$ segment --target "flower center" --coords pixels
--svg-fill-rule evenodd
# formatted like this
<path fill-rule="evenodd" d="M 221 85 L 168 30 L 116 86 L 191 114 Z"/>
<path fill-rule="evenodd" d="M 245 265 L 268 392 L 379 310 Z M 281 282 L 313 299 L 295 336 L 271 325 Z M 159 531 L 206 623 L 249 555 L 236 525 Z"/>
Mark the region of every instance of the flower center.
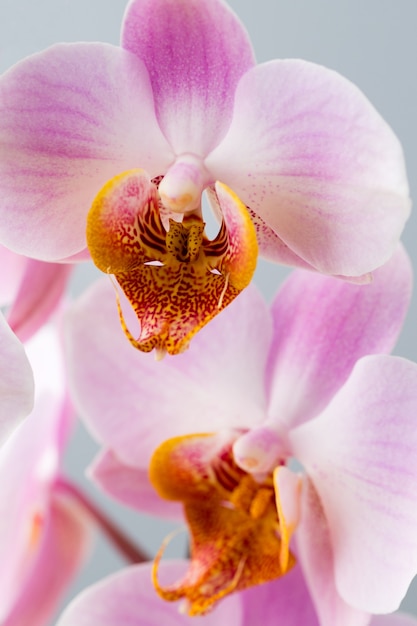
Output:
<path fill-rule="evenodd" d="M 113 274 L 140 320 L 141 332 L 138 338 L 133 337 L 127 327 L 119 303 L 119 312 L 122 326 L 132 345 L 145 353 L 155 348 L 159 353 L 177 354 L 186 349 L 192 336 L 226 306 L 249 284 L 256 266 L 257 254 L 256 233 L 246 208 L 232 191 L 220 183 L 216 183 L 215 190 L 223 215 L 223 220 L 217 237 L 209 241 L 204 233 L 205 226 L 199 210 L 191 210 L 182 217 L 182 221 L 174 220 L 161 201 L 158 188 L 166 181 L 160 178 L 151 180 L 143 170 L 134 170 L 124 173 L 109 181 L 96 198 L 89 212 L 87 226 L 87 243 L 94 262 L 103 272 Z M 181 203 L 173 192 L 175 163 L 164 189 L 169 189 L 178 207 Z M 167 190 L 163 200 L 172 210 L 172 202 L 167 202 Z M 185 167 L 181 161 L 177 168 Z"/>
<path fill-rule="evenodd" d="M 164 177 L 159 187 L 159 193 L 163 206 L 169 211 L 182 214 L 191 211 L 199 209 L 201 200 L 201 195 L 204 189 L 208 185 L 209 179 L 209 175 L 201 160 L 195 156 L 190 154 L 185 154 L 180 156 L 170 168 Z"/>
<path fill-rule="evenodd" d="M 155 587 L 160 596 L 168 601 L 185 600 L 187 610 L 190 615 L 204 614 L 222 598 L 232 592 L 269 581 L 283 575 L 296 561 L 290 552 L 283 561 L 280 522 L 275 501 L 274 482 L 271 473 L 260 482 L 237 466 L 233 458 L 232 443 L 236 437 L 225 442 L 224 438 L 214 435 L 193 435 L 168 440 L 157 449 L 151 461 L 150 470 L 151 481 L 161 496 L 169 499 L 182 501 L 185 515 L 191 534 L 191 561 L 189 569 L 184 578 L 174 585 L 162 589 L 157 578 L 157 571 L 163 550 L 159 552 L 155 560 L 153 578 Z"/>

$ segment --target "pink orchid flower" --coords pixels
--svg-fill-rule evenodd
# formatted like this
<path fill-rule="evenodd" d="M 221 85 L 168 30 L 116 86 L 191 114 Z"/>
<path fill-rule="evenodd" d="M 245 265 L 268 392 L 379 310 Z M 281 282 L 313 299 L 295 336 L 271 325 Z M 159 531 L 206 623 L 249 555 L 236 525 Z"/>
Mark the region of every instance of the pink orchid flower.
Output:
<path fill-rule="evenodd" d="M 180 500 L 192 535 L 192 566 L 187 576 L 175 586 L 163 590 L 154 571 L 154 582 L 161 595 L 169 599 L 187 598 L 192 612 L 205 612 L 222 594 L 282 575 L 298 561 L 304 572 L 322 626 L 366 624 L 370 613 L 390 613 L 397 608 L 417 570 L 417 469 L 415 416 L 417 407 L 417 366 L 407 360 L 386 355 L 394 345 L 408 307 L 412 277 L 408 258 L 401 247 L 388 264 L 375 271 L 372 284 L 359 286 L 297 269 L 280 291 L 270 311 L 255 290 L 249 290 L 197 336 L 188 353 L 157 363 L 130 349 L 119 330 L 109 284 L 97 283 L 69 312 L 66 331 L 69 374 L 75 404 L 104 449 L 93 470 L 95 479 L 120 500 L 149 512 L 163 513 L 163 502 L 152 492 L 148 474 L 160 494 L 171 499 L 164 513 L 178 517 Z M 302 474 L 291 471 L 293 457 L 304 466 Z M 295 530 L 297 550 L 296 559 L 289 541 Z"/>
<path fill-rule="evenodd" d="M 121 572 L 107 578 L 86 590 L 71 603 L 58 621 L 57 626 L 73 626 L 78 623 L 87 626 L 116 626 L 127 623 L 132 626 L 192 626 L 196 621 L 180 612 L 178 606 L 164 603 L 157 597 L 151 585 L 150 564 L 126 568 Z M 199 618 L 198 623 L 204 626 L 214 626 L 230 624 L 234 626 L 277 626 L 320 626 L 306 586 L 299 569 L 295 569 L 282 580 L 272 582 L 229 597 L 209 614 Z M 370 618 L 369 626 L 416 626 L 417 620 L 407 615 L 399 614 Z M 164 576 L 179 577 L 187 564 L 175 561 L 164 564 Z"/>
<path fill-rule="evenodd" d="M 0 568 L 0 623 L 4 626 L 43 626 L 52 616 L 84 558 L 89 538 L 87 520 L 59 487 L 60 463 L 64 446 L 68 438 L 72 414 L 65 390 L 63 367 L 57 338 L 52 328 L 43 328 L 27 345 L 27 350 L 34 373 L 35 383 L 35 403 L 33 411 L 13 433 L 0 450 L 0 473 L 3 478 L 0 484 L 0 552 L 2 556 Z"/>
<path fill-rule="evenodd" d="M 23 418 L 27 416 L 33 408 L 34 394 L 34 383 L 32 370 L 22 344 L 11 330 L 0 311 L 0 445 L 1 447 Z"/>
<path fill-rule="evenodd" d="M 193 335 L 236 296 L 251 280 L 258 252 L 278 262 L 362 280 L 391 256 L 411 209 L 402 151 L 394 134 L 356 86 L 333 71 L 302 60 L 276 60 L 256 65 L 248 36 L 238 19 L 221 0 L 130 0 L 125 14 L 120 47 L 97 43 L 61 44 L 20 62 L 0 78 L 0 241 L 15 251 L 34 258 L 52 261 L 90 256 L 102 271 L 115 275 L 142 323 L 137 340 L 126 327 L 129 340 L 139 349 L 182 352 Z M 222 226 L 212 242 L 205 235 L 200 196 L 205 189 Z"/>
<path fill-rule="evenodd" d="M 7 306 L 7 320 L 10 326 L 21 341 L 26 341 L 47 322 L 62 300 L 72 270 L 72 266 L 66 264 L 43 262 L 14 253 L 3 246 L 0 246 L 0 266 L 6 269 L 0 280 L 0 306 Z"/>

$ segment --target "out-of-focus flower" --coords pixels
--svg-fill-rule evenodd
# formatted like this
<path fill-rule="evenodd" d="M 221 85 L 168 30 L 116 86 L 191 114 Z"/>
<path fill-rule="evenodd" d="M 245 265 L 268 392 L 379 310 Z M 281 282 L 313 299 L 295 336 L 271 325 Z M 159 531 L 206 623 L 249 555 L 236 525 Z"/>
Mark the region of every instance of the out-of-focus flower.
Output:
<path fill-rule="evenodd" d="M 0 240 L 13 250 L 32 257 L 52 261 L 86 256 L 85 226 L 88 218 L 87 242 L 93 259 L 103 271 L 113 273 L 128 296 L 142 324 L 138 340 L 128 333 L 131 342 L 142 350 L 159 349 L 174 353 L 184 350 L 191 336 L 250 282 L 257 255 L 255 232 L 261 254 L 276 261 L 345 277 L 363 277 L 390 258 L 409 212 L 408 189 L 401 147 L 392 132 L 356 86 L 329 69 L 299 60 L 276 60 L 256 66 L 248 37 L 238 19 L 221 0 L 130 0 L 122 26 L 121 48 L 99 43 L 59 44 L 16 65 L 0 78 Z M 206 239 L 200 201 L 205 189 L 222 223 L 218 237 L 210 242 Z"/>
<path fill-rule="evenodd" d="M 387 265 L 375 272 L 372 284 L 360 286 L 301 271 L 294 272 L 277 297 L 270 313 L 257 293 L 249 290 L 198 336 L 188 353 L 158 365 L 125 346 L 104 284 L 96 285 L 75 307 L 67 320 L 69 371 L 76 405 L 105 449 L 93 470 L 96 478 L 113 494 L 143 510 L 162 512 L 150 490 L 146 472 L 154 450 L 159 447 L 151 467 L 153 482 L 167 495 L 183 502 L 192 532 L 192 565 L 187 577 L 166 592 L 166 596 L 188 598 L 192 609 L 208 608 L 211 595 L 249 584 L 286 570 L 292 558 L 288 548 L 292 533 L 296 528 L 297 556 L 307 580 L 322 625 L 366 624 L 369 614 L 395 611 L 417 569 L 416 520 L 417 481 L 415 416 L 417 400 L 417 365 L 402 359 L 383 355 L 393 348 L 408 306 L 411 281 L 409 260 L 401 248 Z M 265 568 L 255 558 L 263 539 L 254 536 L 259 529 L 269 547 L 275 534 L 276 570 Z M 299 475 L 290 471 L 293 456 L 302 462 L 305 472 Z M 245 570 L 245 560 L 259 566 L 255 572 Z M 274 518 L 271 499 L 275 491 L 277 507 Z"/>
<path fill-rule="evenodd" d="M 36 334 L 26 346 L 35 379 L 35 404 L 32 412 L 8 439 L 0 451 L 0 552 L 2 556 L 0 567 L 0 623 L 4 626 L 43 626 L 56 610 L 58 602 L 79 568 L 84 556 L 89 535 L 87 521 L 84 515 L 59 487 L 61 455 L 68 437 L 72 413 L 66 392 L 61 354 L 56 335 L 51 328 L 45 328 Z"/>
<path fill-rule="evenodd" d="M 164 603 L 156 596 L 151 585 L 150 564 L 129 568 L 102 581 L 86 590 L 70 604 L 58 622 L 56 626 L 72 626 L 79 624 L 86 626 L 118 626 L 127 622 L 132 626 L 191 626 L 196 620 L 180 614 L 178 606 Z M 209 614 L 198 619 L 198 624 L 205 626 L 229 625 L 238 626 L 274 626 L 278 623 L 282 626 L 320 626 L 300 570 L 295 568 L 287 577 L 246 591 L 227 598 Z M 393 615 L 370 618 L 369 626 L 416 626 L 417 620 L 404 614 Z M 179 562 L 166 562 L 162 568 L 164 576 L 172 578 L 180 576 L 187 564 Z M 357 626 L 352 621 L 349 626 Z"/>
<path fill-rule="evenodd" d="M 32 410 L 34 398 L 34 388 L 33 375 L 31 367 L 21 343 L 11 330 L 0 311 L 0 447 L 24 417 Z"/>
<path fill-rule="evenodd" d="M 3 273 L 0 280 L 0 306 L 7 307 L 6 317 L 10 326 L 21 341 L 27 341 L 41 326 L 47 322 L 62 300 L 73 266 L 63 263 L 43 262 L 17 254 L 0 245 L 0 265 L 8 270 Z"/>

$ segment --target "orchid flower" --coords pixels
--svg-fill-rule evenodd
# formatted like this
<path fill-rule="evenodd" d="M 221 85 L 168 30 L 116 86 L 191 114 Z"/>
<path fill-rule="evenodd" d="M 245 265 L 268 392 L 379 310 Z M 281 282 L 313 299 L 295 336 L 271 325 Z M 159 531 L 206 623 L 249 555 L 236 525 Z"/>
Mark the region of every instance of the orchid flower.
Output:
<path fill-rule="evenodd" d="M 57 626 L 72 626 L 79 624 L 86 626 L 118 626 L 127 622 L 132 626 L 190 626 L 194 623 L 192 619 L 179 613 L 178 606 L 163 603 L 152 591 L 150 577 L 150 564 L 127 568 L 121 572 L 107 578 L 86 590 L 71 603 L 58 621 Z M 273 582 L 246 591 L 228 598 L 210 613 L 200 618 L 198 623 L 204 626 L 213 626 L 229 624 L 236 626 L 252 626 L 259 624 L 266 626 L 276 626 L 278 617 L 280 626 L 319 626 L 307 588 L 299 570 L 293 570 L 285 579 Z M 417 620 L 404 614 L 371 618 L 368 626 L 416 626 Z M 175 562 L 164 563 L 164 576 L 180 576 L 187 563 Z"/>
<path fill-rule="evenodd" d="M 15 253 L 0 245 L 0 265 L 7 269 L 0 281 L 0 306 L 7 307 L 7 320 L 11 328 L 21 341 L 25 342 L 48 321 L 62 300 L 72 268 L 69 264 L 44 262 L 29 258 Z"/>
<path fill-rule="evenodd" d="M 129 349 L 120 332 L 108 284 L 98 283 L 69 312 L 66 325 L 68 369 L 74 402 L 104 450 L 93 468 L 94 477 L 112 494 L 144 511 L 163 513 L 163 505 L 150 488 L 148 473 L 159 494 L 171 500 L 165 514 L 178 516 L 178 503 L 182 503 L 191 535 L 191 564 L 189 572 L 176 584 L 164 589 L 157 579 L 157 559 L 153 580 L 160 594 L 168 600 L 187 599 L 189 613 L 203 613 L 225 594 L 284 575 L 293 568 L 302 566 L 322 626 L 366 624 L 370 614 L 395 611 L 417 569 L 417 472 L 415 415 L 417 407 L 417 366 L 404 359 L 388 356 L 400 331 L 410 298 L 411 274 L 408 258 L 400 247 L 389 263 L 376 271 L 371 285 L 356 285 L 296 269 L 280 291 L 270 311 L 255 290 L 249 290 L 198 335 L 188 352 L 158 364 Z M 302 473 L 292 471 L 293 457 L 302 465 Z M 297 553 L 292 549 L 295 534 Z"/>
<path fill-rule="evenodd" d="M 83 561 L 89 538 L 87 519 L 59 487 L 60 463 L 64 446 L 68 437 L 72 413 L 65 390 L 62 361 L 56 335 L 51 328 L 44 328 L 31 339 L 26 346 L 35 379 L 35 404 L 32 412 L 15 430 L 0 450 L 0 471 L 2 478 L 0 485 L 0 550 L 2 557 L 0 568 L 0 621 L 3 626 L 43 626 L 51 617 L 68 586 Z"/>
<path fill-rule="evenodd" d="M 251 280 L 258 252 L 274 261 L 364 281 L 391 256 L 409 213 L 408 189 L 401 146 L 393 133 L 357 87 L 333 71 L 302 60 L 276 60 L 256 65 L 247 32 L 222 0 L 130 0 L 124 16 L 120 47 L 99 43 L 60 44 L 20 62 L 0 77 L 0 242 L 23 255 L 50 261 L 92 258 L 100 269 L 115 276 L 141 322 L 137 339 L 127 327 L 121 309 L 122 324 L 132 344 L 143 351 L 182 352 L 194 334 L 230 302 Z M 201 200 L 204 190 L 221 223 L 218 235 L 210 241 L 205 234 Z"/>

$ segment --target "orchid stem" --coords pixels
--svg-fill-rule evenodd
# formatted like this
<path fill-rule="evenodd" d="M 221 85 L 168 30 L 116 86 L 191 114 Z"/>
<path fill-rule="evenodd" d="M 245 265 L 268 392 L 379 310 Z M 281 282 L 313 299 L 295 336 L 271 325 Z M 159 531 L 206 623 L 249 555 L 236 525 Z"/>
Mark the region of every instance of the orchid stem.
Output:
<path fill-rule="evenodd" d="M 137 564 L 149 561 L 151 557 L 131 540 L 126 535 L 93 501 L 74 484 L 61 477 L 56 484 L 58 491 L 74 500 L 83 510 L 93 520 L 103 533 L 126 559 L 133 564 Z"/>

